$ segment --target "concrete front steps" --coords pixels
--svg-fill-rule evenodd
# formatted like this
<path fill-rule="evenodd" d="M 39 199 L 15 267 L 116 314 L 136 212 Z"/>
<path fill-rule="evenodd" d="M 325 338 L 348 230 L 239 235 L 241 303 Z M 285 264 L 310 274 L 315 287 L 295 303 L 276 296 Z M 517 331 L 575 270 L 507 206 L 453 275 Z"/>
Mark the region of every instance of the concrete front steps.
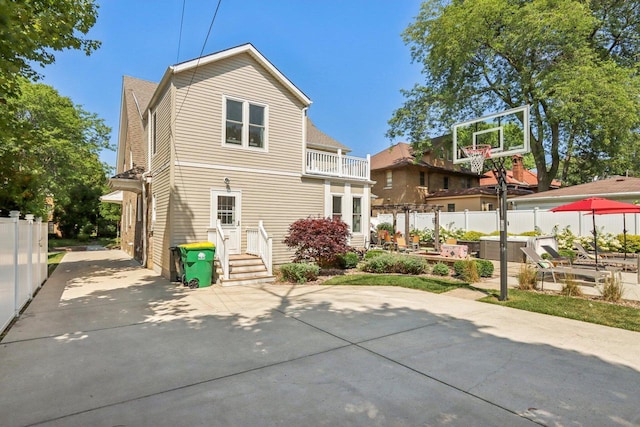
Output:
<path fill-rule="evenodd" d="M 222 286 L 249 285 L 272 283 L 275 281 L 275 276 L 269 275 L 266 267 L 260 258 L 256 256 L 245 254 L 240 255 L 231 255 L 229 261 L 229 279 L 223 279 L 221 270 L 217 267 L 217 276 Z"/>

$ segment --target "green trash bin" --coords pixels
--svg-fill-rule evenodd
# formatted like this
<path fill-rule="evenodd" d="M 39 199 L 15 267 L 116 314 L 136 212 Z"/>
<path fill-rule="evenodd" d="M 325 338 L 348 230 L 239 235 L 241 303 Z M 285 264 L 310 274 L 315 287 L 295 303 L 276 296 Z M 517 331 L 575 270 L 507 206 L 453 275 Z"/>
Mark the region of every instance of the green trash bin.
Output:
<path fill-rule="evenodd" d="M 212 282 L 213 264 L 215 253 L 215 244 L 208 242 L 199 242 L 179 245 L 182 260 L 184 267 L 184 274 L 182 279 L 182 283 L 190 288 L 205 287 L 210 286 Z"/>

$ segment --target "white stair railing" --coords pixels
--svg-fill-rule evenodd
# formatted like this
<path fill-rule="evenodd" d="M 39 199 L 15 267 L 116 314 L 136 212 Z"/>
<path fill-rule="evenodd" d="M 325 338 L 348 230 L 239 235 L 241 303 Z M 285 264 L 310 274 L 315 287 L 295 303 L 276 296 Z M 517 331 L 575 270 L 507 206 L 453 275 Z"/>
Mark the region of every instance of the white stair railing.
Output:
<path fill-rule="evenodd" d="M 209 242 L 214 243 L 216 247 L 215 258 L 219 261 L 222 272 L 222 278 L 229 280 L 229 247 L 228 242 L 229 236 L 226 236 L 222 228 L 220 220 L 217 220 L 215 228 L 208 231 L 208 238 Z"/>
<path fill-rule="evenodd" d="M 247 253 L 253 255 L 260 257 L 267 269 L 269 275 L 272 275 L 272 238 L 269 237 L 264 227 L 262 219 L 260 220 L 257 228 L 247 228 Z"/>

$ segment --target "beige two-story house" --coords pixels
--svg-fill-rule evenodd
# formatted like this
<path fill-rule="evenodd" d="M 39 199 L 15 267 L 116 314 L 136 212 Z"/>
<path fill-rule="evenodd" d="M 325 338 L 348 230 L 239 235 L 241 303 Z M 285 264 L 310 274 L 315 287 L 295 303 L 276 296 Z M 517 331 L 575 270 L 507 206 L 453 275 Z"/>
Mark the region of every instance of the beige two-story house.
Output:
<path fill-rule="evenodd" d="M 267 281 L 273 267 L 291 260 L 293 252 L 282 243 L 290 224 L 299 219 L 310 217 L 339 217 L 350 226 L 352 247 L 364 246 L 368 231 L 370 204 L 370 159 L 348 156 L 348 148 L 318 130 L 307 116 L 312 101 L 252 45 L 247 44 L 168 67 L 158 84 L 126 77 L 123 82 L 117 173 L 111 180 L 112 188 L 124 190 L 122 227 L 123 249 L 168 278 L 172 269 L 170 248 L 182 243 L 210 241 L 216 244 L 216 257 L 224 284 L 245 283 L 251 274 L 233 275 L 233 261 L 246 256 L 257 258 L 264 266 Z"/>

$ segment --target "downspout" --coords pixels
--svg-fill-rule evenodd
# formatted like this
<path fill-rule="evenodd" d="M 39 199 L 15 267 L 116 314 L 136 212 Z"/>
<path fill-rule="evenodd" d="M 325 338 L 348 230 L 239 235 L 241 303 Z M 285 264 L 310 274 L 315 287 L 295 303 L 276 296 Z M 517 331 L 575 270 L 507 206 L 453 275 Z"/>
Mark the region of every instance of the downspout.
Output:
<path fill-rule="evenodd" d="M 151 111 L 148 109 L 147 114 L 147 170 L 142 175 L 142 210 L 143 222 L 142 226 L 143 246 L 143 252 L 142 263 L 143 267 L 147 268 L 147 261 L 148 257 L 147 250 L 147 242 L 148 238 L 147 233 L 147 224 L 148 218 L 146 188 L 147 178 L 150 174 L 151 164 L 151 126 L 149 126 L 151 118 Z"/>

